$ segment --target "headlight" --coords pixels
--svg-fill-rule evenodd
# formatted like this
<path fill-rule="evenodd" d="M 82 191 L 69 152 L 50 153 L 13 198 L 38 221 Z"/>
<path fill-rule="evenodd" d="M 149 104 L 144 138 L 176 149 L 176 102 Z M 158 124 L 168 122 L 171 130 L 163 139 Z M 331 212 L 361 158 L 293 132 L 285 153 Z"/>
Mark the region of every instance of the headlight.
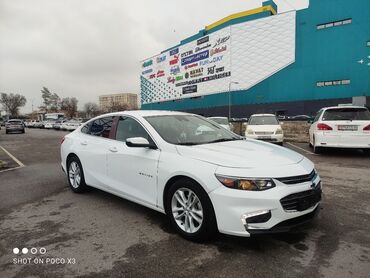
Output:
<path fill-rule="evenodd" d="M 254 133 L 253 130 L 249 129 L 247 129 L 247 134 L 253 135 L 252 134 Z"/>
<path fill-rule="evenodd" d="M 220 175 L 216 175 L 216 178 L 226 187 L 235 189 L 253 191 L 260 191 L 269 189 L 275 187 L 275 184 L 272 179 L 256 178 L 245 178 L 229 177 Z"/>
<path fill-rule="evenodd" d="M 280 128 L 278 128 L 275 133 L 276 134 L 283 134 L 283 130 Z"/>

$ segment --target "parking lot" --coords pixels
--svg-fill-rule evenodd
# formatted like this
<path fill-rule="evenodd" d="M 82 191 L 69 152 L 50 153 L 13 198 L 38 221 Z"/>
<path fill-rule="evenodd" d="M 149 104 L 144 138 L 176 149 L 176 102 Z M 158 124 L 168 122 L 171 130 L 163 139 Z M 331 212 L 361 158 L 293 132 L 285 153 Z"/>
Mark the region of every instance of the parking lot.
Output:
<path fill-rule="evenodd" d="M 285 146 L 303 154 L 314 161 L 323 181 L 323 199 L 320 213 L 313 222 L 287 234 L 267 235 L 250 238 L 240 238 L 222 235 L 205 244 L 198 244 L 187 241 L 174 232 L 164 215 L 98 190 L 93 190 L 86 194 L 74 194 L 68 189 L 66 179 L 61 170 L 59 152 L 60 140 L 66 132 L 41 129 L 26 129 L 26 134 L 7 134 L 3 128 L 0 132 L 0 145 L 17 160 L 17 169 L 0 172 L 0 277 L 115 277 L 119 276 L 140 277 L 208 276 L 213 277 L 367 277 L 370 270 L 370 157 L 360 151 L 332 150 L 316 156 L 305 143 L 286 143 Z M 45 248 L 46 254 L 13 255 L 13 248 Z M 48 263 L 35 263 L 34 258 L 60 258 Z M 17 260 L 24 258 L 32 260 Z"/>

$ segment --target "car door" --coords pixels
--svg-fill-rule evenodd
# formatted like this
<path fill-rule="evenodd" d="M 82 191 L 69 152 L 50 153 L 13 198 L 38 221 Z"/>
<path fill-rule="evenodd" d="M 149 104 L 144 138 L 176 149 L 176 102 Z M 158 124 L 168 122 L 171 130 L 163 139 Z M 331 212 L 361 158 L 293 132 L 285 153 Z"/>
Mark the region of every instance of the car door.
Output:
<path fill-rule="evenodd" d="M 113 116 L 99 118 L 83 126 L 79 135 L 77 144 L 78 152 L 77 154 L 81 162 L 84 172 L 86 184 L 103 189 L 108 187 L 108 182 L 106 170 L 106 165 L 107 155 L 109 151 L 109 142 L 113 140 L 110 139 L 110 133 L 113 121 Z"/>
<path fill-rule="evenodd" d="M 136 119 L 129 117 L 119 117 L 116 130 L 115 139 L 110 142 L 109 152 L 107 158 L 107 171 L 110 185 L 116 192 L 127 196 L 150 205 L 156 205 L 157 195 L 157 171 L 160 154 L 160 150 L 141 147 L 128 147 L 126 144 L 126 139 L 134 137 L 145 137 L 150 143 L 155 144 L 151 137 L 141 124 Z"/>

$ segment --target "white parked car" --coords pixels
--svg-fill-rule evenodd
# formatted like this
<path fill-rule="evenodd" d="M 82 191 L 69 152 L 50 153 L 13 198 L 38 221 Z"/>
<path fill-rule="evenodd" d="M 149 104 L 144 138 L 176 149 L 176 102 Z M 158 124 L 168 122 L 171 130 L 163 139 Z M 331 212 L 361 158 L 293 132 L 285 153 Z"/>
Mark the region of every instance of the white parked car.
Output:
<path fill-rule="evenodd" d="M 48 120 L 44 122 L 44 128 L 47 129 L 53 129 L 53 127 L 56 121 L 54 120 Z"/>
<path fill-rule="evenodd" d="M 65 126 L 65 130 L 70 131 L 72 131 L 78 128 L 82 123 L 82 121 L 80 120 L 71 120 L 67 122 Z"/>
<path fill-rule="evenodd" d="M 261 140 L 279 144 L 282 145 L 284 140 L 284 136 L 282 128 L 280 124 L 275 115 L 271 114 L 253 114 L 249 119 L 247 127 L 244 135 L 248 138 Z"/>
<path fill-rule="evenodd" d="M 228 234 L 247 237 L 254 234 L 287 231 L 292 227 L 310 219 L 316 214 L 321 198 L 321 182 L 312 162 L 303 156 L 291 150 L 260 141 L 245 139 L 222 128 L 201 116 L 179 112 L 161 111 L 126 111 L 103 115 L 92 119 L 73 132 L 64 137 L 61 144 L 61 166 L 66 174 L 70 188 L 77 193 L 83 192 L 90 186 L 95 187 L 167 214 L 176 230 L 185 238 L 193 240 L 202 240 L 210 237 L 217 231 Z"/>
<path fill-rule="evenodd" d="M 217 123 L 221 126 L 228 130 L 232 130 L 232 125 L 229 121 L 227 117 L 209 117 L 207 118 Z"/>
<path fill-rule="evenodd" d="M 312 146 L 315 153 L 319 153 L 324 148 L 355 148 L 362 149 L 369 153 L 370 147 L 370 113 L 367 108 L 359 106 L 337 106 L 331 107 L 322 108 L 317 114 L 309 130 L 309 135 L 310 145 Z"/>

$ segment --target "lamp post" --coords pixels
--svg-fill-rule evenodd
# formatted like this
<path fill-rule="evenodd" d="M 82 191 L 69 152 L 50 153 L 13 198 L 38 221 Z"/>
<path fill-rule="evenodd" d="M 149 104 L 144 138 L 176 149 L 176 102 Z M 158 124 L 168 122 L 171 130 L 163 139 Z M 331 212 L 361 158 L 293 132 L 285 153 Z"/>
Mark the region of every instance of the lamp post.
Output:
<path fill-rule="evenodd" d="M 239 84 L 239 82 L 234 81 L 230 81 L 229 84 L 229 95 L 228 93 L 229 99 L 228 99 L 229 101 L 228 106 L 229 104 L 228 115 L 229 113 L 228 118 L 229 122 L 231 118 L 231 85 L 234 84 Z"/>

